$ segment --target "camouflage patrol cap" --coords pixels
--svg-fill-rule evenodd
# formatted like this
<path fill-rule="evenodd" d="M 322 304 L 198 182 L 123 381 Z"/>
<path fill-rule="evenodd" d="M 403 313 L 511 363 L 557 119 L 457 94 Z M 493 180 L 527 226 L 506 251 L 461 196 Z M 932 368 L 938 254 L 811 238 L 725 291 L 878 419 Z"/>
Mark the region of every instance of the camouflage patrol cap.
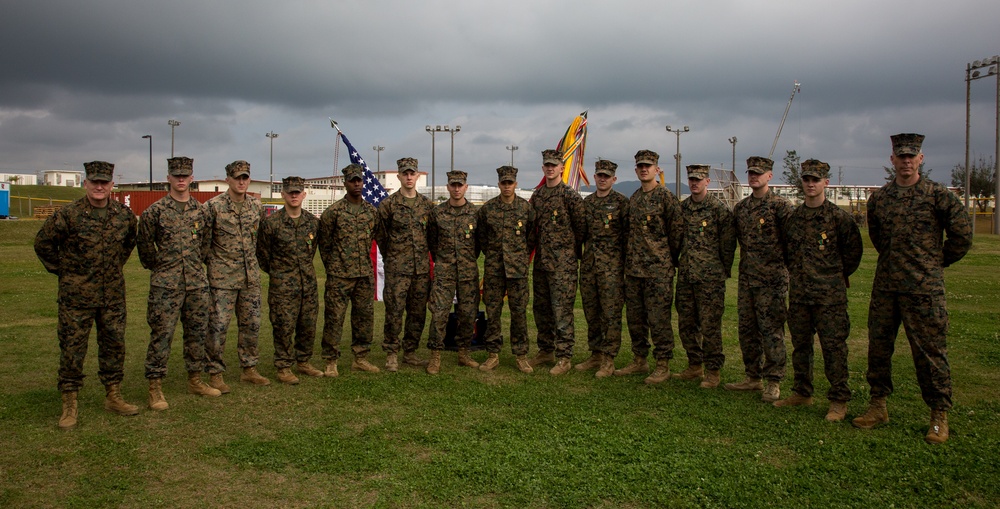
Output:
<path fill-rule="evenodd" d="M 687 165 L 686 168 L 689 179 L 694 179 L 701 180 L 705 179 L 709 177 L 710 169 L 710 165 L 702 164 L 693 164 L 691 165 Z"/>
<path fill-rule="evenodd" d="M 250 164 L 244 160 L 237 160 L 225 166 L 227 177 L 236 178 L 243 175 L 250 176 Z"/>
<path fill-rule="evenodd" d="M 410 171 L 417 172 L 418 164 L 417 159 L 410 157 L 405 157 L 397 160 L 398 173 L 402 173 L 406 171 Z"/>
<path fill-rule="evenodd" d="M 498 182 L 502 183 L 505 182 L 516 182 L 517 178 L 518 168 L 511 166 L 502 166 L 496 169 L 498 176 Z"/>
<path fill-rule="evenodd" d="M 897 156 L 904 155 L 910 155 L 915 156 L 921 153 L 921 146 L 926 136 L 914 133 L 901 133 L 890 136 L 893 147 L 893 155 Z"/>
<path fill-rule="evenodd" d="M 289 193 L 297 191 L 300 192 L 304 191 L 305 181 L 303 178 L 296 176 L 290 176 L 282 179 L 282 192 Z"/>
<path fill-rule="evenodd" d="M 773 161 L 769 158 L 758 156 L 752 156 L 747 159 L 748 174 L 750 172 L 757 174 L 763 174 L 773 170 Z"/>
<path fill-rule="evenodd" d="M 344 177 L 344 181 L 347 182 L 357 179 L 362 179 L 363 177 L 364 168 L 357 164 L 352 163 L 342 169 L 342 172 Z"/>
<path fill-rule="evenodd" d="M 91 161 L 84 164 L 86 179 L 92 181 L 103 181 L 108 182 L 113 181 L 114 164 L 103 161 Z"/>
<path fill-rule="evenodd" d="M 658 161 L 659 157 L 658 153 L 650 150 L 639 150 L 635 155 L 635 163 L 638 167 L 639 164 L 647 164 L 655 166 L 658 165 Z"/>
<path fill-rule="evenodd" d="M 467 173 L 463 171 L 456 170 L 447 172 L 448 183 L 449 185 L 454 183 L 465 184 L 467 180 Z"/>
<path fill-rule="evenodd" d="M 193 159 L 188 157 L 180 156 L 168 158 L 168 174 L 172 176 L 190 176 L 193 172 Z"/>
<path fill-rule="evenodd" d="M 830 164 L 814 159 L 809 159 L 802 162 L 801 167 L 800 177 L 811 176 L 821 179 L 825 179 L 829 178 Z"/>
<path fill-rule="evenodd" d="M 603 175 L 612 176 L 612 177 L 616 175 L 617 164 L 608 160 L 600 159 L 595 162 L 595 175 L 601 174 Z"/>
<path fill-rule="evenodd" d="M 543 165 L 548 164 L 563 165 L 563 155 L 561 151 L 553 149 L 542 150 Z"/>

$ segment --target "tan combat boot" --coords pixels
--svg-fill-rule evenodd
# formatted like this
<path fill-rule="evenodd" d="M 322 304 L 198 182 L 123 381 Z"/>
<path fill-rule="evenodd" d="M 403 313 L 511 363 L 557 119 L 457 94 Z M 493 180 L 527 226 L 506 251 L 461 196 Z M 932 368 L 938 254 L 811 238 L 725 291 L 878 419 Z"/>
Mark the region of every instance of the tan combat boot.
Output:
<path fill-rule="evenodd" d="M 126 416 L 137 415 L 139 412 L 138 406 L 129 404 L 122 398 L 120 390 L 120 384 L 115 383 L 106 386 L 106 399 L 104 405 L 105 409 L 119 415 Z"/>
<path fill-rule="evenodd" d="M 437 375 L 440 371 L 441 361 L 441 350 L 432 350 L 431 353 L 430 359 L 426 367 L 426 373 L 433 375 Z"/>
<path fill-rule="evenodd" d="M 770 403 L 774 403 L 778 401 L 780 397 L 780 382 L 768 380 L 765 388 L 762 394 L 761 402 Z"/>
<path fill-rule="evenodd" d="M 796 406 L 806 406 L 811 405 L 815 402 L 812 397 L 803 396 L 797 393 L 793 392 L 792 395 L 787 398 L 773 402 L 773 406 L 777 407 Z"/>
<path fill-rule="evenodd" d="M 395 353 L 391 353 L 386 356 L 385 370 L 388 372 L 397 372 L 399 367 L 398 359 L 398 355 Z"/>
<path fill-rule="evenodd" d="M 72 429 L 77 425 L 78 415 L 78 403 L 77 399 L 78 391 L 67 391 L 62 393 L 62 413 L 58 423 L 59 428 L 65 430 Z"/>
<path fill-rule="evenodd" d="M 158 411 L 162 411 L 168 409 L 169 406 L 162 392 L 162 379 L 160 378 L 149 379 L 149 389 L 148 406 L 151 410 Z"/>
<path fill-rule="evenodd" d="M 263 386 L 270 385 L 270 380 L 259 374 L 255 367 L 247 367 L 243 368 L 240 380 L 254 385 Z"/>
<path fill-rule="evenodd" d="M 200 371 L 188 372 L 188 390 L 191 394 L 216 397 L 222 394 L 219 390 L 209 386 L 202 381 Z"/>
<path fill-rule="evenodd" d="M 472 368 L 477 368 L 481 365 L 469 356 L 469 350 L 461 347 L 458 351 L 458 364 L 462 366 L 466 366 Z"/>
<path fill-rule="evenodd" d="M 847 403 L 843 401 L 831 401 L 828 412 L 824 418 L 829 422 L 839 422 L 846 418 L 847 408 Z"/>
<path fill-rule="evenodd" d="M 640 357 L 635 357 L 631 363 L 620 369 L 614 371 L 614 376 L 623 376 L 635 374 L 643 374 L 649 372 L 648 362 L 646 358 Z"/>
<path fill-rule="evenodd" d="M 297 364 L 297 368 L 299 373 L 307 376 L 318 377 L 324 377 L 324 372 L 318 369 L 313 366 L 308 362 L 301 362 Z"/>
<path fill-rule="evenodd" d="M 644 379 L 644 383 L 652 385 L 653 384 L 658 384 L 663 382 L 670 378 L 669 361 L 665 359 L 661 359 L 656 362 L 655 370 L 648 376 Z"/>
<path fill-rule="evenodd" d="M 555 362 L 554 352 L 550 351 L 547 352 L 539 351 L 536 356 L 528 361 L 532 367 Z"/>
<path fill-rule="evenodd" d="M 720 370 L 706 370 L 704 378 L 700 384 L 700 388 L 715 388 L 719 386 L 720 380 Z"/>
<path fill-rule="evenodd" d="M 872 397 L 869 404 L 868 408 L 864 414 L 852 420 L 852 426 L 862 429 L 871 429 L 880 424 L 888 423 L 889 419 L 885 397 Z"/>
<path fill-rule="evenodd" d="M 231 392 L 231 389 L 229 385 L 225 383 L 224 378 L 222 373 L 209 374 L 210 376 L 208 384 L 209 386 L 218 390 L 223 394 L 227 394 Z"/>
<path fill-rule="evenodd" d="M 364 355 L 356 355 L 352 361 L 351 370 L 372 373 L 379 373 L 380 369 L 369 362 Z"/>
<path fill-rule="evenodd" d="M 598 369 L 601 365 L 603 358 L 603 354 L 599 352 L 593 352 L 590 357 L 583 362 L 575 366 L 575 369 L 581 371 L 585 371 L 594 369 Z"/>
<path fill-rule="evenodd" d="M 602 357 L 601 363 L 598 370 L 595 374 L 595 378 L 603 378 L 608 377 L 614 374 L 615 368 L 614 363 L 614 359 L 609 355 L 605 354 Z"/>
<path fill-rule="evenodd" d="M 300 380 L 292 372 L 290 368 L 279 368 L 277 371 L 276 377 L 279 382 L 290 385 L 294 385 L 299 384 Z"/>
<path fill-rule="evenodd" d="M 408 365 L 422 367 L 427 365 L 427 361 L 422 359 L 418 357 L 415 351 L 408 351 L 404 353 L 403 358 L 403 362 Z"/>
<path fill-rule="evenodd" d="M 554 376 L 558 376 L 566 374 L 572 367 L 570 358 L 560 358 L 557 362 L 555 366 L 550 369 L 549 373 Z"/>
<path fill-rule="evenodd" d="M 728 383 L 723 387 L 727 390 L 738 391 L 763 391 L 763 386 L 760 378 L 745 377 L 743 381 L 736 383 Z"/>
<path fill-rule="evenodd" d="M 499 357 L 497 353 L 490 353 L 488 357 L 478 368 L 482 371 L 491 371 L 498 367 L 499 363 Z"/>
<path fill-rule="evenodd" d="M 931 409 L 930 426 L 924 440 L 929 444 L 941 444 L 948 440 L 949 436 L 949 428 L 946 410 L 937 410 Z"/>
<path fill-rule="evenodd" d="M 679 373 L 674 374 L 673 377 L 682 380 L 694 380 L 702 378 L 704 374 L 703 366 L 699 364 L 700 365 L 690 365 L 683 371 Z"/>
<path fill-rule="evenodd" d="M 517 355 L 516 358 L 516 363 L 518 368 L 521 372 L 529 374 L 533 372 L 533 368 L 528 360 L 525 355 Z"/>
<path fill-rule="evenodd" d="M 338 377 L 339 375 L 337 361 L 337 359 L 331 359 L 326 361 L 326 365 L 324 373 L 324 377 Z"/>

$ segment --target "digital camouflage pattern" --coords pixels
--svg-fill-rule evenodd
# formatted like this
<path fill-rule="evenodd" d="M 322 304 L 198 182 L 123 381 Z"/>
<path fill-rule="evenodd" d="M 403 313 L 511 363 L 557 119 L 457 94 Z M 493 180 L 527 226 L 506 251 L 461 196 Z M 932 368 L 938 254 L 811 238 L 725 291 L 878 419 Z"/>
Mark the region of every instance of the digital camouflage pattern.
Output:
<path fill-rule="evenodd" d="M 628 232 L 626 260 L 626 275 L 641 278 L 673 277 L 684 238 L 684 227 L 683 216 L 680 204 L 674 195 L 663 186 L 659 185 L 648 192 L 638 188 L 629 199 Z"/>
<path fill-rule="evenodd" d="M 577 271 L 543 271 L 536 264 L 533 269 L 532 283 L 533 289 L 533 316 L 537 331 L 536 340 L 538 352 L 554 352 L 558 359 L 571 359 L 575 342 L 574 317 L 574 308 L 576 299 L 578 276 Z"/>
<path fill-rule="evenodd" d="M 258 233 L 256 254 L 261 269 L 269 275 L 268 297 L 269 317 L 272 325 L 274 345 L 274 364 L 277 369 L 289 368 L 295 363 L 307 363 L 313 355 L 319 300 L 314 261 L 317 245 L 319 219 L 304 208 L 298 218 L 290 218 L 284 208 L 262 220 Z"/>
<path fill-rule="evenodd" d="M 484 256 L 483 295 L 488 320 L 485 341 L 487 350 L 492 353 L 499 353 L 503 342 L 500 319 L 506 294 L 510 316 L 510 342 L 513 355 L 527 355 L 528 343 L 526 310 L 529 299 L 528 270 L 531 254 L 536 244 L 535 212 L 528 201 L 515 195 L 512 203 L 506 205 L 499 196 L 491 199 L 478 209 L 477 214 L 479 245 Z M 500 167 L 499 181 L 516 179 L 516 169 L 512 172 L 503 169 L 510 167 Z"/>
<path fill-rule="evenodd" d="M 478 241 L 477 207 L 467 200 L 462 206 L 455 207 L 445 202 L 432 209 L 428 226 L 428 243 L 435 262 L 430 302 L 431 319 L 436 335 L 429 347 L 434 350 L 442 349 L 449 315 L 454 297 L 458 299 L 455 308 L 458 321 L 456 332 L 456 341 L 460 348 L 467 348 L 471 343 L 474 330 L 474 324 L 479 304 L 479 272 L 477 259 L 480 251 Z"/>
<path fill-rule="evenodd" d="M 621 345 L 622 315 L 624 304 L 624 269 L 627 232 L 628 197 L 612 189 L 607 196 L 600 197 L 595 193 L 588 195 L 584 200 L 587 222 L 587 228 L 580 271 L 580 290 L 584 314 L 588 325 L 588 346 L 591 352 L 605 354 L 613 358 L 617 355 Z M 614 168 L 609 165 L 610 161 L 598 161 L 598 170 L 614 175 Z"/>
<path fill-rule="evenodd" d="M 787 287 L 769 287 L 753 286 L 741 276 L 738 282 L 738 332 L 740 347 L 747 377 L 758 380 L 762 378 L 779 382 L 784 378 L 787 356 L 784 340 L 784 326 L 787 314 L 786 303 Z"/>
<path fill-rule="evenodd" d="M 147 303 L 147 321 L 151 330 L 145 365 L 145 377 L 149 379 L 164 378 L 167 374 L 167 366 L 176 324 L 180 319 L 183 329 L 183 355 L 185 370 L 189 373 L 202 371 L 206 364 L 205 342 L 208 332 L 212 299 L 208 286 L 192 289 L 151 286 Z"/>
<path fill-rule="evenodd" d="M 782 237 L 783 226 L 792 212 L 792 207 L 789 201 L 770 190 L 763 198 L 757 198 L 751 195 L 743 199 L 734 207 L 733 211 L 740 250 L 739 279 L 754 287 L 788 287 L 788 274 L 784 264 L 784 241 Z"/>
<path fill-rule="evenodd" d="M 207 270 L 214 306 L 213 311 L 210 315 L 209 336 L 206 342 L 207 372 L 220 373 L 226 370 L 224 354 L 229 325 L 235 309 L 238 328 L 238 356 L 241 368 L 254 367 L 259 363 L 258 342 L 261 314 L 260 268 L 256 254 L 257 234 L 261 219 L 262 206 L 258 199 L 247 194 L 241 206 L 235 203 L 228 191 L 212 198 L 205 204 L 212 241 L 207 263 Z M 249 164 L 244 161 L 237 161 L 227 166 L 227 175 L 234 177 L 249 173 Z"/>
<path fill-rule="evenodd" d="M 671 321 L 671 310 L 673 295 L 673 276 L 645 277 L 625 276 L 626 319 L 631 343 L 631 351 L 635 358 L 647 358 L 652 343 L 654 360 L 672 360 L 675 343 Z"/>
<path fill-rule="evenodd" d="M 689 197 L 681 203 L 685 227 L 684 240 L 679 258 L 675 299 L 675 304 L 678 315 L 678 333 L 691 366 L 704 365 L 707 370 L 720 370 L 724 363 L 721 326 L 725 305 L 725 280 L 730 277 L 737 243 L 733 216 L 728 207 L 713 195 L 707 195 L 700 203 Z M 688 176 L 707 179 L 707 172 L 705 168 L 688 166 Z"/>
<path fill-rule="evenodd" d="M 61 351 L 57 385 L 60 391 L 79 391 L 84 378 L 83 367 L 91 329 L 96 319 L 99 362 L 99 378 L 104 385 L 122 382 L 125 354 L 125 329 L 126 321 L 125 284 L 122 269 L 133 251 L 136 241 L 136 217 L 128 207 L 110 199 L 104 213 L 96 213 L 86 196 L 56 211 L 47 219 L 37 234 L 34 243 L 35 252 L 47 271 L 58 276 L 58 335 Z"/>
<path fill-rule="evenodd" d="M 947 410 L 952 406 L 950 369 L 947 357 L 947 335 L 949 324 L 945 295 L 943 268 L 961 260 L 972 246 L 972 232 L 968 214 L 957 197 L 943 186 L 926 179 L 922 179 L 908 188 L 890 182 L 874 193 L 868 202 L 869 235 L 875 248 L 879 252 L 869 311 L 869 357 L 867 377 L 873 397 L 885 397 L 892 393 L 891 360 L 900 323 L 904 324 L 913 355 L 918 380 L 925 403 L 932 409 Z M 900 140 L 901 147 L 913 145 L 906 140 Z"/>
<path fill-rule="evenodd" d="M 364 202 L 357 204 L 351 203 L 346 197 L 329 206 L 321 216 L 318 237 L 319 250 L 327 276 L 324 295 L 324 326 L 322 344 L 322 357 L 327 360 L 337 360 L 340 355 L 339 344 L 343 331 L 343 323 L 349 301 L 352 307 L 351 316 L 352 351 L 357 357 L 369 353 L 373 337 L 374 305 L 374 273 L 370 254 L 377 221 L 377 211 L 371 204 Z M 344 169 L 345 181 L 354 170 L 351 165 Z"/>
<path fill-rule="evenodd" d="M 845 402 L 851 400 L 851 391 L 849 387 L 848 350 L 847 340 L 850 332 L 850 321 L 847 311 L 846 298 L 845 302 L 836 304 L 813 304 L 797 302 L 789 302 L 788 325 L 793 348 L 792 361 L 794 375 L 793 392 L 810 398 L 814 393 L 813 380 L 814 336 L 818 334 L 824 365 L 824 372 L 830 384 L 826 397 L 831 401 L 840 401 Z"/>

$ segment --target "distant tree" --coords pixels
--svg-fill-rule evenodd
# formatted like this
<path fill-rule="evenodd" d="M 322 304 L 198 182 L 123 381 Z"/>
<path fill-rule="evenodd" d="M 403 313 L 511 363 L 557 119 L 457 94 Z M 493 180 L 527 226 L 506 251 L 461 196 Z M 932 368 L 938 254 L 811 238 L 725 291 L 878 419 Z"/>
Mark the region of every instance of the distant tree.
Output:
<path fill-rule="evenodd" d="M 786 151 L 786 155 L 783 159 L 783 165 L 784 169 L 782 174 L 785 184 L 796 186 L 798 197 L 804 196 L 800 174 L 800 159 L 795 150 Z"/>
<path fill-rule="evenodd" d="M 930 175 L 934 169 L 929 169 L 925 170 L 925 166 L 922 162 L 918 169 L 918 172 L 921 179 L 930 179 Z M 888 167 L 884 166 L 883 168 L 886 173 L 887 174 L 885 178 L 886 182 L 892 182 L 895 178 L 895 169 L 892 167 Z"/>
<path fill-rule="evenodd" d="M 989 198 L 994 197 L 996 182 L 995 164 L 992 157 L 985 159 L 981 155 L 972 165 L 970 175 L 970 197 Z M 961 188 L 963 195 L 965 192 L 965 181 L 966 173 L 964 164 L 956 164 L 951 171 L 951 186 Z M 979 208 L 980 212 L 985 212 L 987 207 L 987 200 L 977 200 L 976 203 Z"/>

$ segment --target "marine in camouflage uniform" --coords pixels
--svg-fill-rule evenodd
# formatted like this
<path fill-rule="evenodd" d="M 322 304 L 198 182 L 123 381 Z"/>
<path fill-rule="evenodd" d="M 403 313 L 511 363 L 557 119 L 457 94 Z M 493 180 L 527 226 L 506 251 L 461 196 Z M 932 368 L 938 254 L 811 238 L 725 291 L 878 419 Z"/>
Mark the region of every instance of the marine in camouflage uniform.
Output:
<path fill-rule="evenodd" d="M 60 358 L 57 387 L 63 395 L 63 414 L 59 422 L 61 428 L 72 428 L 77 422 L 77 394 L 83 384 L 83 367 L 91 329 L 96 320 L 97 333 L 99 377 L 107 392 L 106 409 L 124 415 L 135 415 L 138 409 L 122 400 L 120 393 L 125 356 L 125 339 L 126 313 L 125 284 L 122 269 L 133 251 L 136 241 L 136 217 L 128 207 L 109 198 L 113 183 L 114 165 L 103 161 L 84 163 L 86 196 L 58 210 L 47 219 L 35 237 L 34 246 L 35 252 L 47 271 L 58 276 L 58 335 L 60 350 Z"/>
<path fill-rule="evenodd" d="M 529 346 L 528 340 L 526 310 L 529 298 L 528 269 L 531 253 L 536 245 L 535 213 L 528 201 L 516 195 L 517 177 L 517 168 L 510 166 L 497 167 L 498 179 L 501 195 L 491 199 L 478 209 L 476 222 L 479 245 L 484 255 L 483 296 L 488 320 L 485 336 L 486 348 L 490 355 L 479 369 L 486 371 L 494 369 L 499 363 L 498 355 L 502 347 L 501 318 L 505 295 L 507 299 L 510 318 L 510 345 L 519 369 L 529 373 L 533 371 L 526 358 Z"/>
<path fill-rule="evenodd" d="M 657 367 L 644 381 L 649 384 L 660 383 L 670 377 L 669 360 L 673 358 L 674 338 L 671 322 L 671 312 L 673 292 L 673 278 L 682 246 L 684 234 L 683 216 L 679 201 L 667 188 L 657 183 L 655 179 L 662 171 L 658 165 L 658 154 L 650 150 L 639 150 L 635 156 L 636 172 L 642 185 L 629 199 L 629 206 L 625 277 L 627 322 L 634 362 L 614 373 L 618 376 L 647 371 L 647 358 L 651 342 Z"/>
<path fill-rule="evenodd" d="M 784 341 L 784 326 L 786 318 L 785 300 L 788 288 L 788 273 L 784 264 L 784 242 L 782 236 L 784 225 L 792 210 L 790 202 L 774 193 L 767 184 L 772 177 L 773 161 L 765 157 L 754 156 L 747 159 L 749 184 L 753 192 L 734 206 L 737 237 L 740 247 L 738 290 L 738 330 L 740 346 L 745 367 L 745 378 L 742 382 L 725 384 L 728 390 L 763 391 L 762 400 L 771 404 L 780 397 L 780 383 L 785 374 L 786 356 Z M 767 379 L 767 388 L 762 387 L 761 378 Z"/>
<path fill-rule="evenodd" d="M 206 363 L 205 347 L 212 301 L 204 265 L 211 247 L 211 232 L 205 207 L 189 195 L 189 186 L 192 181 L 193 162 L 191 158 L 180 156 L 168 159 L 168 182 L 171 188 L 167 195 L 155 202 L 142 213 L 139 220 L 137 240 L 137 249 L 142 266 L 151 271 L 147 311 L 147 321 L 151 330 L 145 365 L 145 377 L 150 380 L 149 407 L 157 411 L 169 408 L 161 392 L 161 379 L 166 376 L 171 345 L 178 318 L 183 324 L 183 354 L 189 392 L 209 396 L 220 396 L 221 392 L 204 384 L 199 377 Z"/>
<path fill-rule="evenodd" d="M 322 356 L 327 362 L 326 376 L 337 376 L 336 363 L 340 356 L 339 343 L 343 334 L 343 324 L 349 302 L 352 306 L 351 317 L 351 348 L 354 355 L 352 370 L 374 372 L 380 371 L 366 359 L 373 339 L 374 305 L 374 274 L 370 255 L 377 219 L 377 209 L 362 198 L 364 168 L 357 164 L 350 164 L 342 169 L 347 195 L 342 199 L 330 205 L 321 216 L 319 228 L 319 250 L 327 275 L 324 297 L 324 326 L 322 342 Z"/>
<path fill-rule="evenodd" d="M 386 370 L 395 371 L 398 367 L 398 354 L 400 347 L 400 332 L 403 331 L 402 344 L 405 362 L 412 365 L 422 365 L 422 361 L 415 355 L 424 328 L 430 287 L 430 260 L 427 239 L 427 225 L 432 205 L 429 199 L 415 191 L 418 175 L 417 159 L 408 157 L 397 160 L 398 175 L 402 187 L 379 204 L 376 239 L 383 258 L 385 277 L 383 292 L 385 315 L 382 346 L 387 354 Z"/>
<path fill-rule="evenodd" d="M 621 346 L 622 326 L 622 313 L 624 305 L 624 262 L 627 234 L 627 220 L 628 198 L 612 188 L 616 178 L 617 164 L 607 160 L 598 160 L 595 164 L 595 177 L 597 191 L 583 199 L 587 226 L 580 271 L 580 290 L 584 314 L 588 325 L 588 343 L 591 357 L 575 367 L 580 371 L 597 368 L 596 377 L 601 378 L 611 375 L 614 370 L 614 360 Z"/>
<path fill-rule="evenodd" d="M 450 311 L 454 299 L 457 322 L 455 337 L 459 350 L 458 361 L 460 365 L 476 368 L 480 365 L 468 355 L 475 327 L 475 320 L 479 305 L 479 285 L 477 221 L 477 207 L 464 198 L 467 174 L 461 171 L 448 171 L 449 200 L 432 209 L 428 225 L 428 243 L 434 259 L 435 269 L 429 305 L 436 334 L 429 342 L 428 347 L 431 351 L 431 358 L 427 367 L 428 374 L 437 374 L 440 368 L 440 352 L 444 347 L 444 340 Z"/>
<path fill-rule="evenodd" d="M 256 255 L 261 269 L 269 275 L 268 297 L 269 315 L 273 330 L 274 364 L 278 371 L 278 379 L 285 383 L 296 383 L 298 378 L 288 376 L 293 363 L 297 363 L 300 374 L 322 377 L 323 373 L 309 364 L 314 348 L 319 299 L 314 260 L 318 244 L 319 219 L 301 206 L 306 193 L 302 177 L 292 176 L 282 180 L 282 196 L 285 202 L 285 207 L 262 219 L 257 238 Z"/>
<path fill-rule="evenodd" d="M 848 339 L 850 331 L 850 322 L 847 310 L 847 292 L 849 277 L 859 266 L 863 251 L 863 244 L 858 227 L 852 216 L 825 198 L 826 187 L 829 181 L 829 164 L 811 158 L 801 164 L 801 175 L 805 197 L 804 203 L 795 209 L 784 226 L 786 264 L 790 276 L 789 293 L 788 326 L 793 347 L 792 360 L 794 375 L 793 396 L 773 403 L 779 407 L 812 404 L 814 335 L 818 334 L 823 356 L 825 374 L 831 386 L 827 394 L 831 406 L 826 420 L 839 423 L 846 415 L 846 402 L 852 398 L 848 382 Z"/>
<path fill-rule="evenodd" d="M 537 243 L 533 269 L 533 314 L 537 330 L 538 354 L 529 362 L 534 366 L 559 360 L 549 372 L 554 375 L 564 374 L 570 369 L 574 343 L 574 310 L 577 290 L 578 264 L 586 227 L 586 221 L 583 201 L 578 192 L 566 185 L 562 180 L 563 164 L 562 152 L 555 150 L 546 150 L 542 152 L 545 184 L 534 191 L 529 201 L 534 209 L 536 217 Z"/>
<path fill-rule="evenodd" d="M 207 362 L 206 371 L 211 375 L 209 385 L 225 393 L 231 391 L 221 375 L 226 369 L 224 354 L 229 325 L 235 308 L 238 330 L 237 352 L 242 371 L 241 380 L 256 385 L 269 385 L 269 380 L 258 373 L 256 367 L 259 361 L 258 343 L 261 301 L 260 268 L 256 255 L 257 233 L 260 224 L 262 207 L 258 199 L 246 193 L 250 178 L 250 163 L 238 159 L 226 166 L 228 191 L 212 198 L 205 205 L 207 216 L 207 226 L 211 231 L 212 244 L 207 261 L 207 272 L 214 306 L 210 316 L 209 335 L 206 345 Z"/>
<path fill-rule="evenodd" d="M 681 203 L 685 226 L 683 245 L 679 259 L 675 304 L 678 315 L 678 333 L 688 358 L 688 369 L 673 376 L 686 380 L 695 380 L 704 376 L 700 387 L 711 388 L 719 386 L 720 372 L 725 360 L 722 341 L 722 321 L 725 304 L 726 280 L 730 277 L 737 243 L 733 215 L 729 208 L 715 196 L 708 193 L 710 165 L 688 165 L 687 169 L 689 184 L 692 194 Z"/>
<path fill-rule="evenodd" d="M 948 439 L 947 411 L 952 407 L 952 391 L 946 339 L 949 323 L 946 305 L 943 269 L 961 260 L 972 246 L 972 233 L 968 213 L 955 195 L 942 185 L 919 176 L 919 167 L 923 160 L 921 147 L 924 135 L 905 133 L 892 136 L 893 154 L 891 159 L 896 172 L 895 179 L 874 193 L 867 203 L 869 234 L 878 256 L 868 317 L 869 343 L 867 379 L 871 387 L 872 400 L 866 414 L 853 420 L 855 426 L 868 429 L 888 420 L 886 398 L 893 392 L 891 362 L 900 322 L 904 325 L 913 355 L 917 378 L 924 401 L 931 409 L 931 425 L 925 440 L 931 443 L 940 443 Z"/>

